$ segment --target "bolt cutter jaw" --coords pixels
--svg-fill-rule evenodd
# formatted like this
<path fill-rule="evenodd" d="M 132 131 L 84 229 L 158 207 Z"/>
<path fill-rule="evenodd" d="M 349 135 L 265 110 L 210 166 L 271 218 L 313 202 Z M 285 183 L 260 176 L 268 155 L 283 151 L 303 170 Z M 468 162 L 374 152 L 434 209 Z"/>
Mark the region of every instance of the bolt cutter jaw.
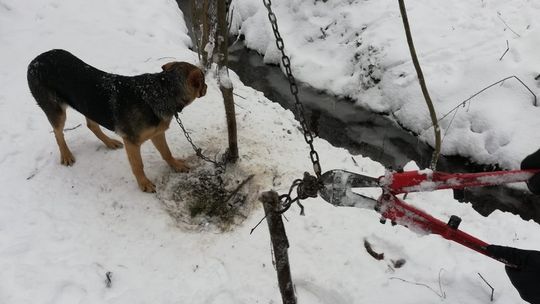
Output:
<path fill-rule="evenodd" d="M 356 207 L 361 208 L 374 209 L 377 204 L 377 200 L 360 194 L 354 193 L 351 188 L 380 187 L 378 178 L 371 177 L 351 172 L 344 170 L 336 169 L 325 172 L 321 177 L 320 180 L 323 186 L 320 190 L 320 194 L 322 198 L 334 206 L 347 207 Z"/>

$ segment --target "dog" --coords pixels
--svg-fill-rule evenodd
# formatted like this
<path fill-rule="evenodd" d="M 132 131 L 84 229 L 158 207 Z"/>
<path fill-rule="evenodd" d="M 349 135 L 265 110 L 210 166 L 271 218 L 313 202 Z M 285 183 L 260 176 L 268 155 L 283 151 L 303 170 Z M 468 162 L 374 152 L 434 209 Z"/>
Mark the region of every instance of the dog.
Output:
<path fill-rule="evenodd" d="M 184 160 L 174 158 L 171 153 L 164 133 L 169 127 L 172 117 L 195 100 L 205 95 L 207 88 L 203 71 L 188 62 L 170 62 L 162 66 L 162 71 L 158 73 L 127 76 L 113 74 L 102 71 L 87 64 L 67 51 L 56 49 L 41 54 L 29 63 L 27 74 L 28 85 L 33 96 L 47 117 L 54 130 L 54 135 L 60 151 L 60 161 L 62 165 L 71 166 L 76 161 L 65 141 L 63 130 L 66 119 L 66 107 L 70 106 L 85 116 L 88 128 L 109 148 L 118 149 L 124 145 L 131 168 L 140 189 L 145 192 L 155 192 L 155 185 L 145 176 L 140 150 L 141 144 L 150 139 L 165 161 L 177 171 L 184 172 L 190 170 Z M 123 139 L 123 143 L 104 134 L 100 126 L 115 132 Z"/>

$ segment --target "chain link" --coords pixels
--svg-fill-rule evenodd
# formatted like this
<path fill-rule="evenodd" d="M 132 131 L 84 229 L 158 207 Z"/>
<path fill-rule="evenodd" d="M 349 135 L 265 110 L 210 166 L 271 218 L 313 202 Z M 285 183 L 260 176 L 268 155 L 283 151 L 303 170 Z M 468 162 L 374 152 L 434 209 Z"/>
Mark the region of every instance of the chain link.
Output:
<path fill-rule="evenodd" d="M 210 158 L 202 154 L 202 149 L 196 146 L 193 141 L 189 133 L 185 128 L 177 113 L 176 112 L 175 117 L 175 118 L 178 124 L 181 128 L 187 140 L 190 144 L 198 157 L 207 162 L 210 163 L 215 164 L 213 165 L 217 168 L 216 170 L 216 174 L 219 174 L 224 172 L 226 168 L 227 157 L 228 155 L 228 151 L 222 156 L 222 160 L 218 162 L 218 161 L 210 159 Z"/>
<path fill-rule="evenodd" d="M 290 62 L 290 58 L 285 54 L 284 47 L 284 43 L 278 29 L 277 19 L 271 8 L 271 0 L 263 0 L 264 5 L 268 11 L 268 15 L 276 41 L 276 45 L 282 56 L 281 60 L 287 76 L 290 86 L 290 90 L 295 100 L 295 110 L 304 134 L 304 138 L 310 149 L 310 158 L 313 164 L 313 168 L 317 178 L 320 178 L 322 169 L 320 165 L 318 153 L 315 151 L 313 143 L 313 136 L 306 121 L 303 104 L 300 101 L 298 95 L 298 87 L 295 79 L 292 73 Z"/>

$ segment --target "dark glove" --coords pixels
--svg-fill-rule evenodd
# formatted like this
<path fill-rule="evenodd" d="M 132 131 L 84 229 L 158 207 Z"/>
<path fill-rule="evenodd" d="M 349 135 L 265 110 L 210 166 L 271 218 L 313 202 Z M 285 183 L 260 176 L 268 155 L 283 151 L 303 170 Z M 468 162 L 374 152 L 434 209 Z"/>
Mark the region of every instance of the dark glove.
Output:
<path fill-rule="evenodd" d="M 512 283 L 519 293 L 522 299 L 533 304 L 540 304 L 540 251 L 525 250 L 508 247 L 493 245 L 489 245 L 487 248 L 488 253 L 495 258 L 502 259 L 508 262 L 508 264 L 514 265 L 517 267 L 507 266 L 505 268 L 506 272 Z"/>
<path fill-rule="evenodd" d="M 521 163 L 521 169 L 540 169 L 540 150 L 539 150 L 527 156 Z M 530 191 L 535 194 L 540 194 L 540 174 L 535 174 L 534 176 L 527 181 L 527 185 Z"/>

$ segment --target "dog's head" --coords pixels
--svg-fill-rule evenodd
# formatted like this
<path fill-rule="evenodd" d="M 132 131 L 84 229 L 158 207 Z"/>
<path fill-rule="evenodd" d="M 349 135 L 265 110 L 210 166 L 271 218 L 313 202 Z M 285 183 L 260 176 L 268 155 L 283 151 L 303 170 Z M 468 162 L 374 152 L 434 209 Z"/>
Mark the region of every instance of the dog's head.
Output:
<path fill-rule="evenodd" d="M 196 66 L 186 62 L 170 62 L 163 65 L 162 68 L 164 72 L 170 72 L 177 73 L 184 82 L 180 84 L 184 89 L 185 87 L 186 92 L 182 92 L 184 93 L 187 100 L 187 104 L 184 104 L 185 107 L 195 99 L 201 97 L 205 95 L 207 90 L 207 86 L 205 82 L 205 78 L 204 74 L 201 69 Z"/>

